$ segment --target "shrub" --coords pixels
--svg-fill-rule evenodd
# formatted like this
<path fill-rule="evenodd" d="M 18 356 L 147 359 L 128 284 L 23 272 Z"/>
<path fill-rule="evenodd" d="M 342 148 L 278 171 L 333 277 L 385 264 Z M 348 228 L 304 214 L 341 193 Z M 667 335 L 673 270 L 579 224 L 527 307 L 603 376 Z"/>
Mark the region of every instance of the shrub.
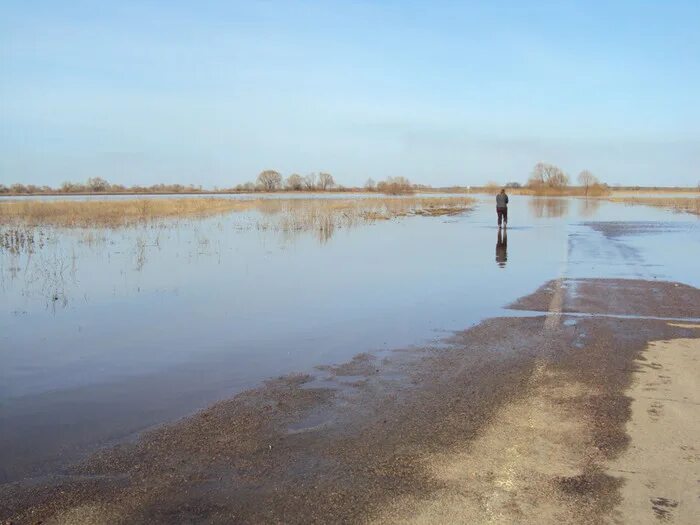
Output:
<path fill-rule="evenodd" d="M 400 176 L 398 177 L 388 177 L 386 181 L 382 181 L 377 184 L 377 191 L 387 194 L 394 195 L 414 193 L 414 188 L 407 178 Z"/>

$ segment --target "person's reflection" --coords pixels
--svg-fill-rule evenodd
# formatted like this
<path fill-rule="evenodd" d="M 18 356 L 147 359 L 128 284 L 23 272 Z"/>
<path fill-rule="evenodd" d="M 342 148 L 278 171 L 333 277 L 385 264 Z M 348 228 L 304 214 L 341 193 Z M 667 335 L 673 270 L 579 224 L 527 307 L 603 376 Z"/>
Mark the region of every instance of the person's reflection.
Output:
<path fill-rule="evenodd" d="M 495 259 L 499 267 L 504 268 L 506 264 L 507 260 L 507 230 L 501 230 L 499 227 L 496 248 L 496 254 Z"/>

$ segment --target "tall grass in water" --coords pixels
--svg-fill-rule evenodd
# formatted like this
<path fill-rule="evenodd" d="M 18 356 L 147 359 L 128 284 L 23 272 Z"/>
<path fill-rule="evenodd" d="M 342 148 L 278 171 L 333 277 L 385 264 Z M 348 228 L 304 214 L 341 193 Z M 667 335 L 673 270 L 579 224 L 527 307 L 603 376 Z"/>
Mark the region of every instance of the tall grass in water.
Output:
<path fill-rule="evenodd" d="M 48 225 L 72 227 L 88 227 L 92 226 L 115 227 L 162 218 L 171 218 L 214 215 L 230 211 L 248 209 L 251 205 L 250 201 L 238 201 L 231 199 L 190 198 L 192 199 L 143 199 L 71 201 L 73 200 L 55 201 L 29 200 L 0 202 L 0 223 L 22 223 L 28 225 Z"/>
<path fill-rule="evenodd" d="M 562 197 L 566 196 L 589 197 L 603 197 L 612 193 L 611 188 L 604 184 L 593 184 L 587 188 L 579 186 L 550 187 L 545 185 L 539 186 L 525 186 L 518 188 L 506 188 L 507 193 L 521 195 L 526 195 L 546 197 Z M 496 193 L 496 190 L 489 193 Z"/>
<path fill-rule="evenodd" d="M 269 221 L 259 221 L 258 227 L 290 232 L 301 231 L 317 231 L 320 240 L 326 241 L 337 228 L 351 227 L 358 224 L 392 219 L 397 217 L 414 216 L 434 216 L 457 215 L 471 208 L 474 200 L 466 197 L 408 197 L 404 198 L 389 197 L 383 198 L 348 199 L 313 199 L 267 200 L 258 208 L 261 212 L 278 216 Z"/>
<path fill-rule="evenodd" d="M 208 216 L 232 212 L 259 212 L 258 226 L 287 230 L 305 230 L 323 228 L 324 224 L 332 224 L 336 227 L 409 215 L 451 215 L 463 212 L 471 206 L 473 199 L 466 197 L 387 197 L 382 198 L 328 199 L 254 199 L 248 200 L 205 198 L 175 199 L 140 199 L 89 201 L 47 201 L 35 200 L 0 202 L 0 224 L 33 226 L 44 225 L 67 227 L 118 227 L 158 220 Z"/>
<path fill-rule="evenodd" d="M 663 208 L 679 212 L 686 212 L 700 216 L 700 197 L 647 197 L 626 196 L 610 197 L 606 200 L 633 205 L 644 205 Z"/>

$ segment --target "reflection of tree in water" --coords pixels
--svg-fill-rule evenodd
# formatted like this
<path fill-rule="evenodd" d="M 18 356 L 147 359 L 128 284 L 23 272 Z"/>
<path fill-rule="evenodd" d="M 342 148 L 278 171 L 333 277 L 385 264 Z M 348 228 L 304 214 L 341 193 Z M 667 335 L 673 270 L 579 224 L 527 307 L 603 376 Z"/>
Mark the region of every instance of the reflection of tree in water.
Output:
<path fill-rule="evenodd" d="M 589 217 L 595 214 L 598 210 L 600 206 L 600 200 L 594 199 L 584 198 L 579 200 L 578 211 L 580 216 Z"/>
<path fill-rule="evenodd" d="M 564 198 L 546 197 L 534 197 L 529 200 L 529 206 L 532 214 L 536 217 L 540 218 L 544 217 L 549 218 L 553 218 L 560 217 L 568 213 L 569 207 L 569 200 Z"/>

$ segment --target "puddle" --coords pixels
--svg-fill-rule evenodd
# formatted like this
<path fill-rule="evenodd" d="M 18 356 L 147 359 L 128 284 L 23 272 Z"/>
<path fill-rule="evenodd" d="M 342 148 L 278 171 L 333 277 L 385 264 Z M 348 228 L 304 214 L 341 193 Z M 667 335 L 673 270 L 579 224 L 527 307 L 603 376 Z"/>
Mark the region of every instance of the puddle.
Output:
<path fill-rule="evenodd" d="M 11 249 L 0 250 L 0 482 L 50 472 L 104 444 L 122 441 L 153 425 L 183 417 L 215 401 L 253 387 L 265 379 L 296 371 L 322 375 L 315 367 L 348 362 L 354 355 L 436 343 L 436 335 L 466 328 L 489 316 L 516 315 L 501 308 L 565 273 L 569 277 L 627 277 L 676 280 L 700 287 L 695 262 L 700 254 L 700 230 L 690 217 L 656 209 L 574 199 L 534 199 L 512 196 L 506 242 L 498 231 L 491 197 L 479 203 L 470 215 L 449 217 L 409 217 L 333 230 L 330 235 L 292 234 L 251 227 L 230 215 L 119 229 L 70 230 L 44 227 L 30 241 L 27 235 L 7 239 Z M 663 222 L 664 228 L 636 228 L 628 235 L 618 226 L 610 236 L 584 223 Z M 337 379 L 350 383 L 354 375 Z"/>

